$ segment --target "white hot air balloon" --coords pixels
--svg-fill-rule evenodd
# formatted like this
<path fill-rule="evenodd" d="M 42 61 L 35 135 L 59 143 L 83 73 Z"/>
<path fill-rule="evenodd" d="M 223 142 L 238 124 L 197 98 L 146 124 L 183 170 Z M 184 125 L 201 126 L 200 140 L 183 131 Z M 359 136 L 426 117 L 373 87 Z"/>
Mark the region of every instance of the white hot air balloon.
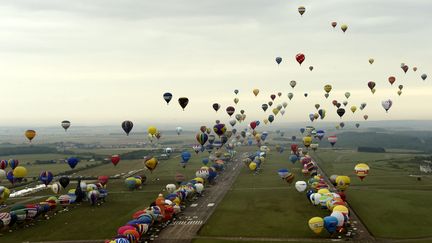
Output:
<path fill-rule="evenodd" d="M 307 183 L 304 181 L 298 181 L 295 183 L 295 187 L 298 192 L 302 192 L 306 190 L 307 186 Z"/>
<path fill-rule="evenodd" d="M 174 184 L 167 184 L 166 187 L 167 192 L 169 193 L 173 193 L 176 189 L 176 185 Z"/>
<path fill-rule="evenodd" d="M 388 111 L 391 107 L 393 103 L 392 100 L 388 99 L 389 100 L 383 100 L 382 102 L 382 106 L 386 111 L 387 113 Z"/>

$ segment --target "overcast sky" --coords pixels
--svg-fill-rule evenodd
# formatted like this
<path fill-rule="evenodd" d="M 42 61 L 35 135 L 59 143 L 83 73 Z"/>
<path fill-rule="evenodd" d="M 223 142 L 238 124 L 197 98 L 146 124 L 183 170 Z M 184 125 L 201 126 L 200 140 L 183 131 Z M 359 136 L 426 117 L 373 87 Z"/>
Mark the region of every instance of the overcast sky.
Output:
<path fill-rule="evenodd" d="M 309 122 L 308 114 L 316 112 L 314 104 L 318 103 L 327 110 L 327 121 L 340 121 L 331 102 L 334 98 L 342 103 L 346 91 L 351 92 L 348 107 L 367 101 L 366 108 L 353 114 L 348 110 L 343 121 L 360 120 L 367 113 L 371 120 L 402 119 L 432 119 L 431 105 L 432 77 L 432 33 L 431 22 L 432 0 L 403 0 L 304 0 L 300 1 L 264 0 L 173 0 L 169 1 L 111 0 L 3 0 L 0 5 L 0 56 L 1 126 L 18 125 L 31 126 L 42 125 L 58 125 L 64 118 L 81 125 L 118 124 L 127 119 L 142 124 L 174 123 L 179 125 L 191 121 L 211 122 L 217 119 L 227 122 L 229 118 L 224 109 L 233 104 L 234 88 L 239 90 L 237 110 L 244 109 L 248 120 L 262 120 L 270 114 L 271 108 L 264 114 L 260 105 L 268 102 L 272 93 L 282 92 L 282 97 L 275 100 L 275 106 L 285 101 L 289 103 L 284 116 L 277 115 L 274 122 L 299 121 Z M 176 101 L 181 96 L 189 97 L 190 103 L 184 113 Z M 395 103 L 387 115 L 381 106 L 381 101 L 390 98 Z M 168 107 L 161 96 L 167 90 L 175 96 Z M 295 55 L 300 52 L 306 55 L 306 61 L 300 66 L 295 62 Z M 329 99 L 324 99 L 324 84 L 333 84 Z M 376 93 L 372 95 L 366 84 L 371 80 L 377 82 Z M 396 83 L 392 87 L 386 80 L 391 74 L 397 77 Z M 399 66 L 404 61 L 411 69 L 405 75 Z M 223 106 L 217 114 L 211 107 L 215 101 Z M 301 17 L 296 9 L 301 5 L 306 6 L 306 13 Z M 396 94 L 399 83 L 404 85 L 402 97 Z M 278 68 L 274 58 L 280 55 L 284 60 Z M 345 34 L 339 28 L 344 23 L 350 26 Z M 293 90 L 289 85 L 290 80 L 296 80 L 298 84 Z M 252 95 L 253 88 L 261 89 L 257 98 Z M 431 75 L 425 82 L 420 77 L 424 72 Z M 288 91 L 295 93 L 292 102 L 287 97 Z M 331 26 L 331 21 L 339 22 L 335 30 Z M 369 57 L 376 59 L 373 65 L 368 64 Z M 419 67 L 416 73 L 411 70 L 413 66 Z M 311 65 L 315 67 L 312 72 L 307 69 Z M 302 95 L 306 92 L 310 95 L 306 98 Z"/>

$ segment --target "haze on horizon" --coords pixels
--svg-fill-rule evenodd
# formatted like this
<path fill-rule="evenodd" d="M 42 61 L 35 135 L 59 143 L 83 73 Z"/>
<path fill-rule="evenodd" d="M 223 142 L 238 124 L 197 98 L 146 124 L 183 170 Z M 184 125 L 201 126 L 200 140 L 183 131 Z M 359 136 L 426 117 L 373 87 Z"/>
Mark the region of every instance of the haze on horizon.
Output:
<path fill-rule="evenodd" d="M 20 125 L 25 126 L 56 125 L 66 118 L 76 125 L 119 124 L 125 119 L 143 124 L 204 122 L 209 123 L 217 119 L 229 121 L 225 108 L 234 104 L 234 88 L 239 90 L 237 110 L 244 109 L 247 115 L 246 121 L 264 119 L 270 114 L 271 108 L 264 114 L 260 105 L 268 102 L 270 94 L 282 92 L 283 96 L 275 101 L 275 105 L 288 101 L 285 115 L 276 117 L 275 124 L 286 122 L 309 122 L 308 114 L 316 112 L 314 104 L 318 103 L 328 111 L 325 121 L 340 121 L 331 102 L 334 98 L 343 102 L 345 91 L 351 92 L 347 111 L 343 121 L 362 120 L 363 114 L 368 114 L 370 120 L 423 120 L 432 119 L 428 106 L 432 101 L 430 80 L 432 73 L 430 41 L 432 34 L 430 13 L 432 2 L 425 0 L 404 1 L 398 0 L 374 1 L 370 0 L 286 1 L 243 0 L 239 1 L 177 1 L 173 0 L 161 2 L 130 0 L 121 1 L 105 0 L 88 1 L 24 0 L 5 0 L 0 6 L 0 66 L 0 88 L 2 94 L 0 126 Z M 381 106 L 381 100 L 391 98 L 395 103 L 387 115 Z M 181 96 L 189 97 L 190 101 L 184 113 L 176 101 Z M 364 111 L 358 110 L 354 115 L 348 110 L 351 105 L 359 106 L 361 102 L 368 102 Z M 170 92 L 175 96 L 168 107 L 162 98 L 163 92 Z M 306 54 L 306 60 L 300 68 L 294 57 L 299 52 Z M 373 96 L 367 87 L 368 80 L 377 82 L 377 92 Z M 328 83 L 334 87 L 328 99 L 324 98 L 323 86 Z M 392 74 L 398 79 L 393 86 L 388 85 L 387 78 Z M 400 68 L 402 61 L 411 67 L 406 75 Z M 296 10 L 301 4 L 307 8 L 302 18 Z M 223 106 L 216 114 L 211 106 L 216 101 Z M 398 84 L 404 84 L 403 94 L 399 97 L 396 93 Z M 339 27 L 344 22 L 350 27 L 344 35 Z M 274 60 L 277 55 L 284 59 L 279 68 Z M 419 79 L 422 73 L 430 74 L 426 82 Z M 292 79 L 298 83 L 294 90 L 288 85 Z M 253 88 L 261 89 L 257 98 L 252 95 Z M 333 20 L 339 23 L 335 30 L 329 25 Z M 292 91 L 295 96 L 290 102 L 286 95 Z M 369 57 L 376 59 L 373 65 L 368 64 Z M 315 66 L 311 73 L 308 69 L 309 65 Z M 412 71 L 413 66 L 419 67 L 417 72 Z M 304 99 L 303 92 L 310 94 Z"/>

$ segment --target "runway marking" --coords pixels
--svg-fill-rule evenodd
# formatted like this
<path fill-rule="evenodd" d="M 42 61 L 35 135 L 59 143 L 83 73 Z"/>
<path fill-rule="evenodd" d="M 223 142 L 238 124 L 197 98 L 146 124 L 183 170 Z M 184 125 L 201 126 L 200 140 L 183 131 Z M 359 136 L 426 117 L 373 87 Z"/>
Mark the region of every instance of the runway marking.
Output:
<path fill-rule="evenodd" d="M 203 224 L 203 221 L 201 220 L 195 220 L 191 221 L 176 221 L 171 224 L 173 225 L 199 225 Z"/>
<path fill-rule="evenodd" d="M 191 204 L 190 207 L 197 207 L 199 205 L 195 203 L 196 204 Z"/>
<path fill-rule="evenodd" d="M 213 203 L 210 203 L 206 206 L 208 207 L 212 207 L 216 204 Z"/>

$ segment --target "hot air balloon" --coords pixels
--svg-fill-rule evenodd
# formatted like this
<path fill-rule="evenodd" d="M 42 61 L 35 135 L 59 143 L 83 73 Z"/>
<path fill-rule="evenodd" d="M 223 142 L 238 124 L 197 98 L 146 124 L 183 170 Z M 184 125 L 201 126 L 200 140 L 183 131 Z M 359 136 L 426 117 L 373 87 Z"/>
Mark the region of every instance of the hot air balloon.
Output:
<path fill-rule="evenodd" d="M 253 93 L 256 97 L 259 93 L 259 89 L 254 89 L 253 92 Z"/>
<path fill-rule="evenodd" d="M 206 143 L 208 139 L 208 135 L 204 133 L 200 133 L 196 135 L 196 139 L 201 146 L 202 146 Z"/>
<path fill-rule="evenodd" d="M 326 110 L 322 109 L 321 109 L 317 111 L 319 112 L 318 113 L 320 117 L 320 119 L 324 119 L 326 114 Z"/>
<path fill-rule="evenodd" d="M 59 180 L 60 185 L 64 188 L 65 188 L 69 185 L 70 179 L 67 177 L 61 177 Z"/>
<path fill-rule="evenodd" d="M 290 85 L 293 89 L 296 85 L 298 83 L 294 80 L 291 80 L 293 81 L 290 81 Z"/>
<path fill-rule="evenodd" d="M 406 74 L 406 73 L 409 69 L 410 68 L 406 65 L 404 65 L 401 67 L 405 74 Z"/>
<path fill-rule="evenodd" d="M 312 142 L 312 137 L 308 136 L 307 136 L 303 138 L 303 143 L 306 148 L 308 148 Z"/>
<path fill-rule="evenodd" d="M 370 169 L 368 165 L 364 163 L 360 163 L 356 165 L 354 169 L 357 176 L 362 180 L 368 175 L 369 169 Z"/>
<path fill-rule="evenodd" d="M 277 64 L 279 65 L 282 61 L 282 58 L 280 57 L 276 57 L 276 59 L 275 59 Z"/>
<path fill-rule="evenodd" d="M 40 181 L 47 186 L 53 179 L 53 175 L 52 172 L 48 171 L 44 171 L 40 173 L 39 178 Z"/>
<path fill-rule="evenodd" d="M 75 168 L 79 161 L 79 159 L 74 157 L 71 157 L 67 159 L 67 163 L 69 164 L 70 168 L 74 169 Z"/>
<path fill-rule="evenodd" d="M 16 168 L 19 164 L 19 161 L 16 159 L 9 159 L 7 163 L 12 169 L 12 170 Z"/>
<path fill-rule="evenodd" d="M 328 139 L 329 144 L 330 143 L 332 147 L 336 144 L 337 140 L 338 140 L 336 136 L 329 136 Z"/>
<path fill-rule="evenodd" d="M 267 110 L 269 106 L 266 104 L 262 104 L 262 108 L 264 112 Z"/>
<path fill-rule="evenodd" d="M 235 112 L 235 108 L 231 106 L 227 107 L 226 110 L 227 114 L 231 117 L 234 113 Z"/>
<path fill-rule="evenodd" d="M 300 65 L 304 62 L 305 59 L 305 55 L 302 53 L 298 53 L 295 57 L 297 61 Z"/>
<path fill-rule="evenodd" d="M 224 134 L 225 134 L 226 130 L 227 130 L 225 124 L 220 123 L 215 125 L 214 124 L 213 130 L 219 137 Z"/>
<path fill-rule="evenodd" d="M 323 218 L 319 217 L 312 217 L 308 222 L 309 227 L 314 233 L 319 234 L 321 233 L 324 227 L 324 222 Z"/>
<path fill-rule="evenodd" d="M 338 221 L 339 220 L 335 217 L 331 216 L 327 216 L 323 218 L 324 222 L 324 228 L 331 234 L 335 233 L 337 229 Z"/>
<path fill-rule="evenodd" d="M 393 76 L 390 76 L 388 79 L 389 82 L 392 86 L 393 84 L 396 80 L 397 79 Z"/>
<path fill-rule="evenodd" d="M 111 161 L 114 166 L 116 166 L 120 161 L 120 156 L 118 155 L 112 155 L 111 157 Z"/>
<path fill-rule="evenodd" d="M 239 91 L 238 89 L 235 89 L 234 92 L 236 95 L 240 92 Z"/>
<path fill-rule="evenodd" d="M 350 111 L 351 109 L 352 113 L 356 113 L 355 112 L 357 109 L 357 107 L 355 106 L 351 106 Z"/>
<path fill-rule="evenodd" d="M 333 21 L 331 24 L 331 25 L 334 29 L 337 25 L 337 22 Z"/>
<path fill-rule="evenodd" d="M 235 99 L 233 100 L 235 104 L 238 104 L 239 100 L 239 98 L 235 97 L 237 98 L 233 98 Z"/>
<path fill-rule="evenodd" d="M 368 119 L 368 115 L 364 115 L 363 117 L 366 121 Z"/>
<path fill-rule="evenodd" d="M 302 192 L 306 190 L 307 186 L 307 183 L 304 181 L 298 181 L 295 183 L 295 187 L 298 192 Z"/>
<path fill-rule="evenodd" d="M 158 160 L 154 157 L 150 157 L 152 158 L 148 158 L 144 160 L 144 164 L 147 169 L 151 172 L 156 168 L 158 164 Z"/>
<path fill-rule="evenodd" d="M 191 155 L 188 151 L 184 151 L 184 153 L 183 151 L 181 155 L 182 161 L 180 163 L 182 164 L 183 168 L 184 168 L 191 157 Z"/>
<path fill-rule="evenodd" d="M 393 103 L 392 100 L 388 99 L 389 100 L 383 100 L 382 102 L 382 106 L 386 111 L 387 113 L 388 111 L 391 107 Z"/>
<path fill-rule="evenodd" d="M 6 168 L 7 168 L 8 164 L 8 161 L 6 160 L 0 160 L 0 169 L 3 170 Z"/>
<path fill-rule="evenodd" d="M 36 132 L 33 130 L 27 130 L 25 133 L 26 138 L 31 142 L 34 137 L 36 136 Z"/>
<path fill-rule="evenodd" d="M 374 59 L 373 58 L 369 58 L 369 63 L 372 64 L 374 63 Z"/>
<path fill-rule="evenodd" d="M 422 74 L 421 77 L 423 81 L 426 80 L 427 76 L 427 74 Z"/>
<path fill-rule="evenodd" d="M 332 90 L 332 86 L 328 84 L 324 86 L 324 90 L 327 94 L 328 93 Z"/>
<path fill-rule="evenodd" d="M 372 81 L 369 81 L 368 84 L 368 86 L 373 94 L 375 91 L 375 89 L 374 89 L 376 85 L 376 83 Z"/>
<path fill-rule="evenodd" d="M 350 183 L 350 178 L 347 176 L 337 176 L 335 182 L 336 180 L 336 186 L 338 190 L 343 191 L 344 191 L 349 187 Z"/>
<path fill-rule="evenodd" d="M 340 117 L 341 119 L 342 117 L 345 113 L 345 109 L 343 108 L 338 108 L 337 111 L 337 113 Z"/>
<path fill-rule="evenodd" d="M 220 104 L 216 103 L 215 102 L 212 106 L 215 111 L 217 112 L 220 108 L 221 107 Z"/>
<path fill-rule="evenodd" d="M 269 115 L 268 118 L 268 120 L 271 124 L 274 120 L 274 116 L 273 115 Z"/>
<path fill-rule="evenodd" d="M 13 168 L 13 177 L 19 179 L 20 179 L 24 178 L 27 174 L 27 169 L 25 167 L 21 166 L 17 166 L 14 170 Z"/>
<path fill-rule="evenodd" d="M 304 6 L 300 6 L 299 8 L 298 6 L 298 12 L 299 12 L 301 16 L 305 13 L 306 10 Z"/>
<path fill-rule="evenodd" d="M 348 28 L 349 27 L 345 24 L 342 24 L 341 26 L 341 30 L 345 33 Z"/>
<path fill-rule="evenodd" d="M 346 91 L 345 96 L 347 99 L 351 96 L 350 92 L 347 92 Z"/>
<path fill-rule="evenodd" d="M 133 127 L 133 123 L 131 121 L 125 120 L 127 121 L 123 121 L 121 127 L 122 125 L 122 128 L 128 136 Z"/>
<path fill-rule="evenodd" d="M 149 126 L 147 132 L 148 130 L 148 134 L 152 136 L 152 137 L 156 135 L 157 131 L 157 128 L 153 126 Z"/>
<path fill-rule="evenodd" d="M 313 71 L 314 67 L 313 66 L 309 66 L 309 70 L 312 71 Z"/>
<path fill-rule="evenodd" d="M 294 95 L 292 94 L 294 93 L 288 93 L 287 95 L 290 100 L 292 99 Z"/>
<path fill-rule="evenodd" d="M 185 97 L 182 97 L 178 99 L 178 102 L 181 107 L 182 107 L 183 111 L 184 111 L 184 110 L 188 104 L 189 103 L 189 99 Z"/>
<path fill-rule="evenodd" d="M 166 101 L 167 105 L 168 105 L 171 100 L 173 96 L 171 93 L 167 92 L 163 94 L 163 99 Z"/>
<path fill-rule="evenodd" d="M 61 126 L 65 129 L 66 132 L 67 130 L 70 126 L 71 125 L 70 121 L 65 120 L 61 122 Z"/>

